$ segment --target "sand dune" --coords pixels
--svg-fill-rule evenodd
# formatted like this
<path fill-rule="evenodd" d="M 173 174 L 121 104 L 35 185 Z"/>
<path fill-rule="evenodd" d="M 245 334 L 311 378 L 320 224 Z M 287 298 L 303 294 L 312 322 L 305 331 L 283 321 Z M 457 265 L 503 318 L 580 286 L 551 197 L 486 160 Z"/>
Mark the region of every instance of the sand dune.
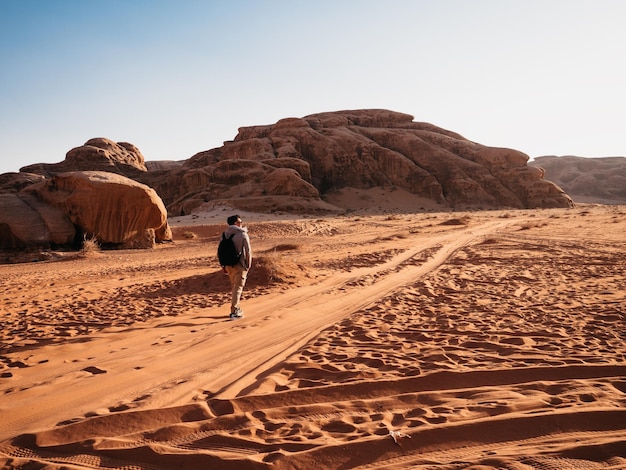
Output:
<path fill-rule="evenodd" d="M 115 468 L 160 469 L 180 468 L 285 469 L 412 468 L 435 469 L 626 469 L 626 210 L 622 206 L 591 206 L 553 210 L 367 215 L 272 220 L 269 216 L 245 214 L 257 256 L 243 303 L 245 319 L 228 321 L 227 280 L 216 266 L 215 253 L 221 213 L 172 220 L 177 241 L 148 252 L 99 252 L 78 257 L 65 255 L 55 262 L 0 266 L 3 325 L 0 347 L 0 463 L 6 468 Z"/>

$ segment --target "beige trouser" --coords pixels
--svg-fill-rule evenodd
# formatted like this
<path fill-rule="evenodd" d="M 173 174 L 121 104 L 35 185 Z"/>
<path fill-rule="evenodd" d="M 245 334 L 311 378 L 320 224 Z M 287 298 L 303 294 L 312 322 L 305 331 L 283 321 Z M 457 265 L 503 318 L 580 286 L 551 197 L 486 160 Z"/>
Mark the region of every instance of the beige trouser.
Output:
<path fill-rule="evenodd" d="M 234 313 L 240 310 L 240 300 L 247 278 L 248 271 L 240 264 L 233 266 L 225 266 L 231 283 L 232 289 L 231 309 L 231 313 Z"/>

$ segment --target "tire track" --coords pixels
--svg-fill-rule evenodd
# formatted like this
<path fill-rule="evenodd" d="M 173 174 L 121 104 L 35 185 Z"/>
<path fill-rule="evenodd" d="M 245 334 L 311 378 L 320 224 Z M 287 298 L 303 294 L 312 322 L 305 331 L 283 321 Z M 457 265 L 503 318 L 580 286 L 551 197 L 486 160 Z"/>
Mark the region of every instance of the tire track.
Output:
<path fill-rule="evenodd" d="M 128 328 L 115 328 L 103 331 L 89 341 L 87 350 L 81 342 L 41 347 L 41 354 L 57 358 L 56 362 L 38 366 L 29 380 L 29 369 L 24 369 L 20 400 L 11 400 L 11 393 L 0 396 L 1 424 L 0 439 L 89 415 L 132 409 L 147 409 L 182 405 L 204 396 L 233 397 L 254 384 L 256 378 L 283 360 L 328 326 L 350 314 L 371 304 L 387 293 L 437 268 L 457 250 L 503 227 L 510 222 L 496 221 L 427 239 L 383 264 L 339 273 L 312 286 L 250 299 L 246 308 L 254 314 L 238 323 L 214 321 L 205 325 L 207 316 L 213 320 L 220 315 L 212 310 L 198 318 L 198 312 L 190 311 L 174 319 L 158 319 Z M 421 252 L 441 246 L 427 262 L 411 265 L 410 260 Z M 361 277 L 379 275 L 378 279 L 366 289 L 347 286 Z M 159 355 L 176 355 L 180 367 L 173 371 L 159 361 Z M 84 371 L 87 365 L 106 372 L 95 375 Z M 37 390 L 43 385 L 47 385 L 45 395 Z M 65 387 L 72 387 L 72 393 L 64 393 Z M 190 325 L 197 325 L 195 332 L 190 332 Z M 259 328 L 268 332 L 260 335 Z"/>

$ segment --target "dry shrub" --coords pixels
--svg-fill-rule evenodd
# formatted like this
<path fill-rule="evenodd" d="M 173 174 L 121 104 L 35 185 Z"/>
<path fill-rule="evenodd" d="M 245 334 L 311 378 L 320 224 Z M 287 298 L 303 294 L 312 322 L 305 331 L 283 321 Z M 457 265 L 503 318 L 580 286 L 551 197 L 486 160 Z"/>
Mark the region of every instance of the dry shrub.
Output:
<path fill-rule="evenodd" d="M 384 237 L 379 237 L 374 240 L 373 239 L 373 243 L 391 241 L 399 239 L 405 239 L 409 237 L 409 234 L 406 232 L 399 232 L 397 233 L 391 234 Z M 414 232 L 410 232 L 408 233 L 412 233 Z"/>
<path fill-rule="evenodd" d="M 196 233 L 195 233 L 191 231 L 186 231 L 182 234 L 184 238 L 189 239 L 193 239 L 197 237 Z"/>
<path fill-rule="evenodd" d="M 99 242 L 95 236 L 88 238 L 85 234 L 83 237 L 83 241 L 81 253 L 84 256 L 88 256 L 95 253 L 99 252 L 101 248 Z"/>
<path fill-rule="evenodd" d="M 266 250 L 266 253 L 276 252 L 291 251 L 297 250 L 300 249 L 301 245 L 297 244 L 280 244 L 268 250 Z"/>
<path fill-rule="evenodd" d="M 255 257 L 251 271 L 249 280 L 255 285 L 259 286 L 275 284 L 297 284 L 299 279 L 306 277 L 303 266 L 297 264 L 291 256 L 286 256 L 277 251 L 271 251 Z"/>
<path fill-rule="evenodd" d="M 459 218 L 453 218 L 440 223 L 439 225 L 467 225 L 471 219 L 470 218 L 470 217 L 466 215 Z"/>

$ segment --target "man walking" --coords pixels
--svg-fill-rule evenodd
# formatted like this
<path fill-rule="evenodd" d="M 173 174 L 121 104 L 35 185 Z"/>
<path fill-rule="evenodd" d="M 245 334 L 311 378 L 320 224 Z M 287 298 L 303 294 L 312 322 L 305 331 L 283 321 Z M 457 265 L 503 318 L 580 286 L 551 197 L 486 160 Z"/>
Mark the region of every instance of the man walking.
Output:
<path fill-rule="evenodd" d="M 247 227 L 242 227 L 242 221 L 239 215 L 233 215 L 227 218 L 228 227 L 224 232 L 222 237 L 231 237 L 237 253 L 240 253 L 238 262 L 232 266 L 224 266 L 223 270 L 228 274 L 232 288 L 231 309 L 230 318 L 235 319 L 244 317 L 243 312 L 240 306 L 240 301 L 243 290 L 252 261 L 252 252 Z"/>

